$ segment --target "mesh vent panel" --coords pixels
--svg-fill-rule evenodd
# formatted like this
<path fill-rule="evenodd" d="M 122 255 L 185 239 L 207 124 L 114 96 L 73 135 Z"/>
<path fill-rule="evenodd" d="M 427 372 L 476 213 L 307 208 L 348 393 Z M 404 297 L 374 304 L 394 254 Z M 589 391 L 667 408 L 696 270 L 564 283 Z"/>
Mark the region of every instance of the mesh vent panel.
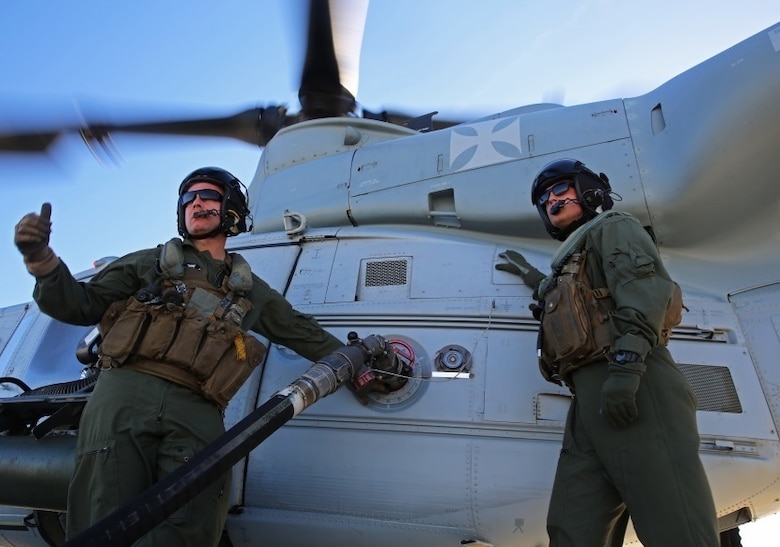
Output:
<path fill-rule="evenodd" d="M 382 261 L 367 262 L 366 266 L 365 287 L 393 286 L 398 285 L 406 285 L 407 281 L 408 260 L 386 260 Z"/>
<path fill-rule="evenodd" d="M 698 399 L 698 410 L 705 411 L 735 413 L 742 413 L 742 408 L 728 367 L 682 364 L 678 364 L 679 368 L 692 388 Z"/>

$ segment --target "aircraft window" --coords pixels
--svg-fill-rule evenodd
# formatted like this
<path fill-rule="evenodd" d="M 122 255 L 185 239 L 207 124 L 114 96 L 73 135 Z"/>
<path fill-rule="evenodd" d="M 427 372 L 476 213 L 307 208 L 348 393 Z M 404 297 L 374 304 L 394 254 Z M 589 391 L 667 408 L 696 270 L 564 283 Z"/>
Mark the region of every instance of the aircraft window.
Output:
<path fill-rule="evenodd" d="M 25 380 L 32 389 L 45 385 L 79 379 L 83 365 L 76 359 L 76 349 L 79 343 L 89 332 L 93 327 L 69 325 L 52 319 L 40 339 L 44 341 L 39 345 L 32 358 Z"/>
<path fill-rule="evenodd" d="M 27 311 L 27 305 L 19 305 L 12 307 L 0 310 L 0 353 L 4 352 L 5 347 Z"/>

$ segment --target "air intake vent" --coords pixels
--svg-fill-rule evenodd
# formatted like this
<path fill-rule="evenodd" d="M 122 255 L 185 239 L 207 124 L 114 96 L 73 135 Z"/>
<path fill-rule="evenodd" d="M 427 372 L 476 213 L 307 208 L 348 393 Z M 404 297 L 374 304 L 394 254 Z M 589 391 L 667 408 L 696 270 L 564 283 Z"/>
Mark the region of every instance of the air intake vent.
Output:
<path fill-rule="evenodd" d="M 366 263 L 365 282 L 365 287 L 376 287 L 406 285 L 407 281 L 408 264 L 408 260 L 387 260 L 383 261 L 374 261 Z"/>
<path fill-rule="evenodd" d="M 410 293 L 412 257 L 399 257 L 395 256 L 391 258 L 381 259 L 376 258 L 366 259 L 362 261 L 356 296 L 356 301 L 396 301 L 408 299 Z"/>
<path fill-rule="evenodd" d="M 698 401 L 698 410 L 703 411 L 735 413 L 742 413 L 742 408 L 728 367 L 682 364 L 678 364 L 679 368 L 687 380 L 697 397 Z"/>

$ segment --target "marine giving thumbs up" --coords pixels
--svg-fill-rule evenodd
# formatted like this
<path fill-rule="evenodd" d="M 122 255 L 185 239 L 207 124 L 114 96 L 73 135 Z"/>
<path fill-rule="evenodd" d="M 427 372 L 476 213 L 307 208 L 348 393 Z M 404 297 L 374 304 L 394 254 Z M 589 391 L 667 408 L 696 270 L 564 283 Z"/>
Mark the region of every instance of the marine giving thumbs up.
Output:
<path fill-rule="evenodd" d="M 41 277 L 51 273 L 59 263 L 59 259 L 49 246 L 49 242 L 51 231 L 51 203 L 42 203 L 40 214 L 29 213 L 23 217 L 15 227 L 14 243 L 22 254 L 28 270 L 34 276 Z"/>

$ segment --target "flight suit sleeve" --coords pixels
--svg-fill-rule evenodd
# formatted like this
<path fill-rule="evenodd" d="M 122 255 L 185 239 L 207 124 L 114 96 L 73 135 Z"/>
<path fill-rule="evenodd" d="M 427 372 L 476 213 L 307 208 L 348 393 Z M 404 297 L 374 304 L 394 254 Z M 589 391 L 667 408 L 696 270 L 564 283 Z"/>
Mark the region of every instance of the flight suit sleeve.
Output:
<path fill-rule="evenodd" d="M 618 217 L 604 221 L 590 234 L 591 244 L 600 260 L 596 261 L 614 301 L 616 308 L 612 318 L 613 351 L 625 350 L 637 353 L 644 358 L 658 343 L 667 306 L 672 295 L 673 284 L 670 280 L 653 241 L 638 221 L 630 217 Z"/>
<path fill-rule="evenodd" d="M 252 296 L 253 303 L 259 312 L 257 319 L 248 328 L 268 338 L 271 342 L 283 345 L 309 360 L 315 361 L 344 346 L 343 342 L 322 328 L 313 316 L 305 314 L 297 310 L 279 293 L 273 289 L 265 282 L 255 276 L 253 285 Z"/>
<path fill-rule="evenodd" d="M 153 281 L 154 273 L 154 264 L 157 257 L 156 249 L 135 252 L 112 262 L 90 280 L 86 282 L 76 280 L 62 260 L 52 273 L 37 280 L 33 292 L 33 297 L 42 312 L 62 322 L 78 325 L 90 325 L 97 324 L 110 304 L 118 300 L 124 300 Z"/>

